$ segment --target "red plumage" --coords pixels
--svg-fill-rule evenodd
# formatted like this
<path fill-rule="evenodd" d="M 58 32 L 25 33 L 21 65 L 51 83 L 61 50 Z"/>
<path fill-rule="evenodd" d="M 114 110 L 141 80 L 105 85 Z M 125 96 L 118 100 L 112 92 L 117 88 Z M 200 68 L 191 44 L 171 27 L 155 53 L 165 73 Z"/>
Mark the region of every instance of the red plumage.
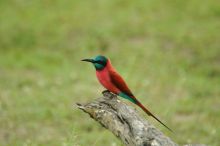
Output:
<path fill-rule="evenodd" d="M 154 118 L 163 125 L 171 131 L 173 131 L 163 123 L 155 116 L 146 108 L 137 100 L 131 91 L 128 87 L 124 80 L 116 71 L 111 64 L 110 60 L 108 59 L 107 63 L 104 69 L 100 70 L 96 70 L 96 74 L 99 81 L 103 86 L 111 92 L 117 94 L 117 95 L 122 92 L 134 100 L 139 107 L 150 116 L 152 116 Z"/>

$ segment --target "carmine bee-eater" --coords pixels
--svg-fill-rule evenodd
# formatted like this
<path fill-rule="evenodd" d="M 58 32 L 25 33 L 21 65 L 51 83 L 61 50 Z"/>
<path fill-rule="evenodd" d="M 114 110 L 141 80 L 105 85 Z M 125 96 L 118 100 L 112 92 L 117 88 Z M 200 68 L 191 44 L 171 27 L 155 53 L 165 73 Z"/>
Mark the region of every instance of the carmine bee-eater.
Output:
<path fill-rule="evenodd" d="M 91 62 L 94 66 L 96 70 L 96 75 L 99 81 L 106 89 L 115 94 L 119 96 L 129 100 L 140 107 L 140 108 L 150 116 L 151 116 L 164 126 L 171 131 L 172 131 L 171 129 L 162 122 L 146 108 L 139 102 L 128 87 L 124 80 L 116 71 L 111 64 L 110 60 L 104 56 L 99 55 L 92 59 L 84 59 L 81 61 Z"/>

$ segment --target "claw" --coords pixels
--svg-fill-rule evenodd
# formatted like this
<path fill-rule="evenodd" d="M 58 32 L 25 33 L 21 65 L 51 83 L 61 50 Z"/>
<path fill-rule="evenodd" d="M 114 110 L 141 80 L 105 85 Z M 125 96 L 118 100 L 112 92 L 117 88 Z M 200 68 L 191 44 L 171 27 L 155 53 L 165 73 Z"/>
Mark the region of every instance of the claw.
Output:
<path fill-rule="evenodd" d="M 102 90 L 102 94 L 104 94 L 111 91 L 107 90 L 104 90 L 103 92 Z"/>

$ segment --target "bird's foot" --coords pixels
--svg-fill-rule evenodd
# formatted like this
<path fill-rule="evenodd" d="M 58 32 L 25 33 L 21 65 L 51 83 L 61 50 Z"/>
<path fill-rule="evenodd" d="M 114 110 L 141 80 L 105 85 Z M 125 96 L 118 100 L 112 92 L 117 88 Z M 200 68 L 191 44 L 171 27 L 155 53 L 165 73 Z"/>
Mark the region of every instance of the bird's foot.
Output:
<path fill-rule="evenodd" d="M 101 94 L 110 93 L 110 91 L 109 90 L 105 90 L 101 92 L 103 93 Z"/>
<path fill-rule="evenodd" d="M 110 99 L 111 99 L 117 96 L 117 95 L 113 93 L 108 90 L 104 90 L 103 92 L 102 90 L 102 93 L 104 96 L 109 98 Z"/>

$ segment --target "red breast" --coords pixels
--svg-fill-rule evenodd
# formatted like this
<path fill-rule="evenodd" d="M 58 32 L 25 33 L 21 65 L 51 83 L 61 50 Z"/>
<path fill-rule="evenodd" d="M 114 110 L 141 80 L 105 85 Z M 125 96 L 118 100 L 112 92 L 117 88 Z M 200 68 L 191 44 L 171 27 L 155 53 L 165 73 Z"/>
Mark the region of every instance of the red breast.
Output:
<path fill-rule="evenodd" d="M 112 69 L 113 69 L 113 68 L 109 59 L 108 58 L 107 64 L 105 68 L 101 70 L 96 70 L 96 75 L 100 83 L 107 89 L 113 93 L 117 94 L 118 93 L 121 91 L 112 83 L 109 71 Z"/>

